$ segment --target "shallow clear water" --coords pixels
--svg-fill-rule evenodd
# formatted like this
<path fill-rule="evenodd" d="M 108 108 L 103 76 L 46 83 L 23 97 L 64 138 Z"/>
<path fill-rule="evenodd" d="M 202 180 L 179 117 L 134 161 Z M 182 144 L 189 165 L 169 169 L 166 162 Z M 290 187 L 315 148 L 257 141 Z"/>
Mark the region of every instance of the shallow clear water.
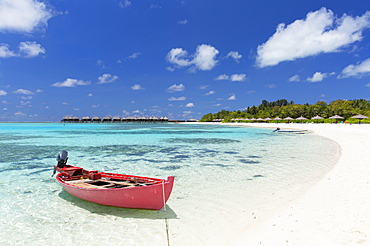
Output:
<path fill-rule="evenodd" d="M 119 245 L 166 245 L 166 237 L 164 219 L 164 211 L 151 211 L 108 207 L 85 202 L 66 193 L 51 176 L 57 154 L 63 149 L 69 152 L 69 164 L 83 167 L 88 169 L 163 178 L 172 175 L 176 176 L 174 190 L 166 206 L 170 229 L 170 240 L 176 245 L 195 244 L 209 241 L 209 236 L 235 233 L 231 225 L 236 221 L 245 223 L 245 226 L 253 222 L 257 214 L 265 214 L 273 207 L 281 206 L 325 174 L 335 163 L 339 155 L 339 148 L 335 142 L 312 134 L 273 134 L 271 129 L 206 125 L 170 124 L 77 124 L 41 123 L 1 123 L 0 128 L 0 215 L 0 245 L 68 245 L 86 243 L 93 245 L 108 243 Z"/>

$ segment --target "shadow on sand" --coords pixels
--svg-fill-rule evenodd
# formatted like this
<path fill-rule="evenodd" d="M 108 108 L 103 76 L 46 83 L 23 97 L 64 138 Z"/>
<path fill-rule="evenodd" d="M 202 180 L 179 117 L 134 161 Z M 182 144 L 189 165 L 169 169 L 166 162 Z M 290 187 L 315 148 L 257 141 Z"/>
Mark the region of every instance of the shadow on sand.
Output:
<path fill-rule="evenodd" d="M 59 197 L 63 199 L 73 205 L 77 206 L 90 212 L 94 214 L 115 216 L 123 218 L 147 219 L 157 220 L 164 219 L 164 212 L 163 207 L 160 211 L 153 210 L 137 209 L 123 208 L 107 206 L 97 204 L 86 201 L 73 196 L 68 193 L 64 190 L 59 193 Z M 167 219 L 177 219 L 176 213 L 166 204 L 166 215 Z"/>

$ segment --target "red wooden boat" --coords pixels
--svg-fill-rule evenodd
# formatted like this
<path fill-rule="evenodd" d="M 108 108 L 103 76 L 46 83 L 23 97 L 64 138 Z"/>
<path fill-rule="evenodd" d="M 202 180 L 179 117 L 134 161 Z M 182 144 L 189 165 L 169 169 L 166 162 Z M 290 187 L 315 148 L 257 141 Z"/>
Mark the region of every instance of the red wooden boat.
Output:
<path fill-rule="evenodd" d="M 151 178 L 138 176 L 110 173 L 86 170 L 80 167 L 71 166 L 66 164 L 68 159 L 66 151 L 62 151 L 58 156 L 58 165 L 54 167 L 54 174 L 57 170 L 59 172 L 56 179 L 68 193 L 74 196 L 87 201 L 103 205 L 118 207 L 145 209 L 159 210 L 164 207 L 171 194 L 174 183 L 174 177 L 170 176 L 166 179 Z"/>

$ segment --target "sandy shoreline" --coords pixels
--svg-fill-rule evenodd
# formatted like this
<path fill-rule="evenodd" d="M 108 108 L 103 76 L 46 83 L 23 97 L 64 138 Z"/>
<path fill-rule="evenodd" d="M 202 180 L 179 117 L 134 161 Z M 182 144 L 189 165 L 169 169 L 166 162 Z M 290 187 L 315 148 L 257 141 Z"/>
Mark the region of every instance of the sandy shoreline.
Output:
<path fill-rule="evenodd" d="M 315 134 L 335 140 L 341 146 L 341 155 L 337 163 L 332 170 L 295 201 L 291 203 L 281 210 L 276 212 L 267 219 L 258 222 L 250 228 L 236 235 L 231 236 L 227 245 L 269 245 L 273 246 L 284 245 L 370 245 L 370 152 L 369 148 L 370 130 L 370 125 L 318 124 L 282 124 L 250 123 L 242 124 L 230 123 L 235 126 L 239 125 L 243 126 L 280 128 L 285 129 L 299 129 L 312 130 Z"/>

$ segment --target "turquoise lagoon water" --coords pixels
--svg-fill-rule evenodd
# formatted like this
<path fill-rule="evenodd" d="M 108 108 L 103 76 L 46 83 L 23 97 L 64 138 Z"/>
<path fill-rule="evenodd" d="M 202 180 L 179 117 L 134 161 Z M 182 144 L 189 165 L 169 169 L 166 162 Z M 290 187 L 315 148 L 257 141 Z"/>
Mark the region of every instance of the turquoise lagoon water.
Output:
<path fill-rule="evenodd" d="M 239 223 L 241 227 L 250 225 L 259 215 L 267 214 L 272 207 L 277 207 L 293 198 L 325 174 L 335 163 L 339 155 L 339 148 L 335 142 L 312 134 L 274 134 L 271 129 L 223 126 L 216 125 L 160 124 L 74 124 L 48 123 L 1 123 L 0 128 L 0 215 L 0 245 L 70 245 L 86 243 L 90 245 L 112 244 L 117 245 L 166 245 L 166 237 L 164 216 L 168 217 L 170 241 L 175 245 L 205 245 L 211 238 L 236 233 L 234 224 Z M 172 175 L 176 176 L 174 189 L 166 207 L 167 212 L 118 208 L 102 206 L 83 201 L 66 193 L 51 176 L 56 156 L 62 150 L 67 150 L 69 154 L 69 164 L 83 167 L 87 169 L 163 178 Z"/>

